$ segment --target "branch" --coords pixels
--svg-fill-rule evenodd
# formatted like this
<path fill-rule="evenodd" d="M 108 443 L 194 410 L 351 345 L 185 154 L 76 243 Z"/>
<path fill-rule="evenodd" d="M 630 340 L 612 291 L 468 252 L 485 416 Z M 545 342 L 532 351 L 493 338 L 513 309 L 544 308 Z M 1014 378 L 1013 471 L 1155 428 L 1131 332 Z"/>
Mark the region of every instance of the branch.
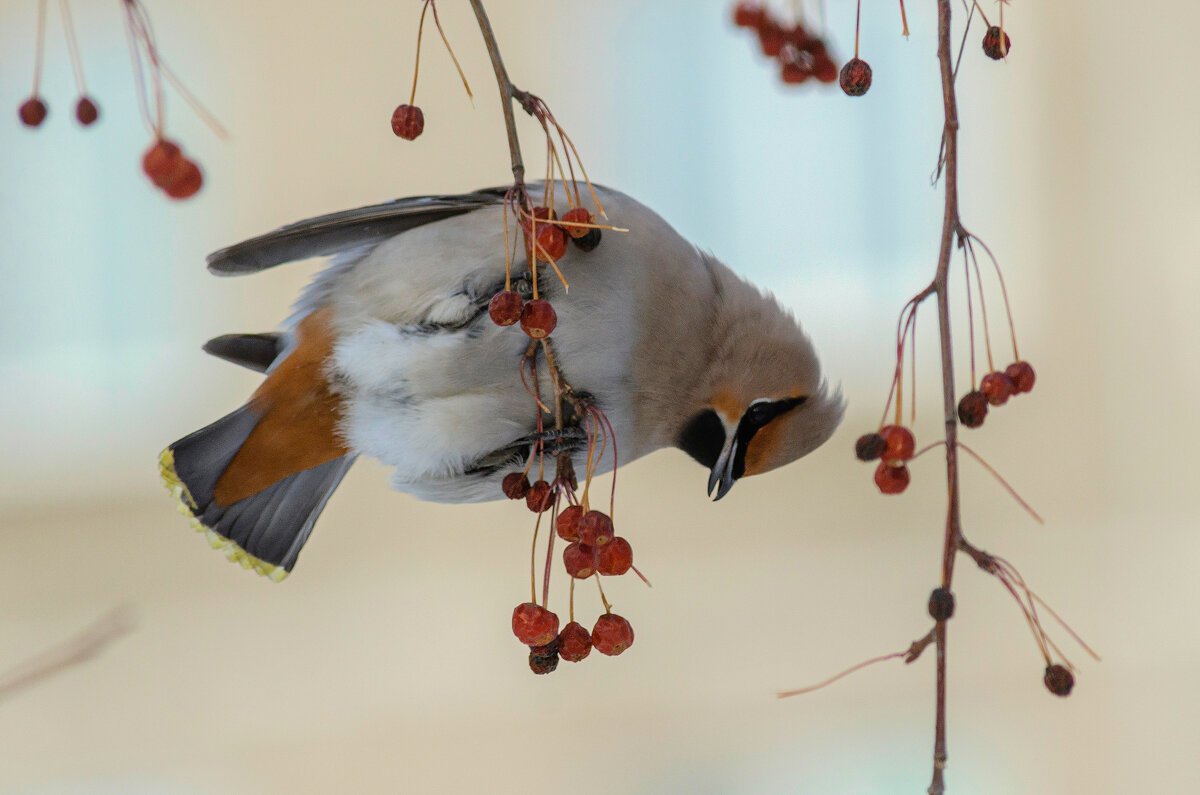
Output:
<path fill-rule="evenodd" d="M 507 133 L 515 185 L 524 193 L 524 169 L 512 106 L 513 98 L 517 90 L 510 81 L 493 31 L 481 0 L 470 0 L 494 68 L 502 102 L 502 107 Z"/>
<path fill-rule="evenodd" d="M 133 621 L 128 608 L 117 608 L 102 617 L 74 637 L 19 664 L 0 674 L 0 700 L 13 694 L 65 669 L 89 660 L 98 654 L 113 641 L 132 630 Z"/>

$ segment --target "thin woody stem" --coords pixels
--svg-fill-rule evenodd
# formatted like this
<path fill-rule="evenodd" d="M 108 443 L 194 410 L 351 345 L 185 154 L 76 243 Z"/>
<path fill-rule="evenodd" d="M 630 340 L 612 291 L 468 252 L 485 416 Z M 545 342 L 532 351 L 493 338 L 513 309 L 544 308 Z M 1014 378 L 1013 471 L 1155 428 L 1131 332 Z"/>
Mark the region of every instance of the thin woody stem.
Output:
<path fill-rule="evenodd" d="M 500 92 L 511 158 L 513 178 L 517 186 L 523 186 L 525 173 L 512 105 L 515 88 L 510 81 L 493 31 L 481 0 L 469 0 L 474 11 L 494 68 Z"/>

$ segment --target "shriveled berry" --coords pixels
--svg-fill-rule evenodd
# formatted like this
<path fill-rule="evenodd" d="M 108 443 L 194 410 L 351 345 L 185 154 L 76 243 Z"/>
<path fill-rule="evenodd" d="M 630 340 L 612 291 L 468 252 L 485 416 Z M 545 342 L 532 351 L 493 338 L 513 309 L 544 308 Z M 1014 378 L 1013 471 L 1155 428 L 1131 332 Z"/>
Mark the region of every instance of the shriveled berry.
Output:
<path fill-rule="evenodd" d="M 536 513 L 542 513 L 550 507 L 551 503 L 551 491 L 549 483 L 543 480 L 538 480 L 531 485 L 525 497 L 528 509 Z"/>
<path fill-rule="evenodd" d="M 556 614 L 537 604 L 531 602 L 518 605 L 514 610 L 512 616 L 512 629 L 514 634 L 523 644 L 534 647 L 548 644 L 557 637 L 559 626 L 559 620 Z"/>
<path fill-rule="evenodd" d="M 887 448 L 887 444 L 883 436 L 878 433 L 870 433 L 860 436 L 855 445 L 855 452 L 858 459 L 865 462 L 880 459 Z"/>
<path fill-rule="evenodd" d="M 601 229 L 595 227 L 586 230 L 586 234 L 580 237 L 572 238 L 572 242 L 581 250 L 585 252 L 589 252 L 595 249 L 599 244 L 601 240 Z"/>
<path fill-rule="evenodd" d="M 1018 361 L 1008 366 L 1005 371 L 1005 375 L 1013 382 L 1014 388 L 1013 394 L 1027 393 L 1031 391 L 1036 381 L 1036 374 L 1030 363 L 1023 361 Z"/>
<path fill-rule="evenodd" d="M 99 114 L 99 109 L 91 98 L 84 96 L 79 99 L 76 108 L 76 117 L 80 124 L 84 126 L 89 126 L 98 120 Z"/>
<path fill-rule="evenodd" d="M 893 425 L 882 428 L 880 434 L 883 438 L 886 445 L 882 458 L 886 461 L 905 461 L 911 459 L 915 450 L 915 439 L 911 431 L 902 426 Z"/>
<path fill-rule="evenodd" d="M 39 127 L 48 115 L 48 108 L 44 101 L 35 96 L 28 99 L 19 106 L 19 116 L 22 123 L 29 127 Z"/>
<path fill-rule="evenodd" d="M 596 559 L 596 569 L 601 575 L 610 576 L 617 576 L 625 574 L 632 566 L 632 548 L 628 541 L 621 537 L 614 537 L 609 543 L 597 548 Z"/>
<path fill-rule="evenodd" d="M 789 61 L 785 61 L 781 67 L 781 79 L 786 84 L 800 84 L 806 81 L 812 76 L 812 71 L 797 63 Z"/>
<path fill-rule="evenodd" d="M 581 661 L 589 655 L 592 647 L 591 633 L 583 626 L 577 622 L 572 621 L 565 626 L 559 634 L 557 638 L 558 653 L 561 658 L 570 662 L 576 662 Z"/>
<path fill-rule="evenodd" d="M 557 317 L 555 311 L 549 302 L 543 299 L 535 299 L 526 303 L 520 318 L 521 328 L 528 336 L 534 339 L 542 339 L 550 335 L 557 325 Z"/>
<path fill-rule="evenodd" d="M 544 645 L 531 648 L 529 655 L 529 666 L 532 672 L 539 675 L 551 673 L 556 670 L 559 660 L 557 639 L 555 639 Z"/>
<path fill-rule="evenodd" d="M 169 183 L 162 186 L 169 197 L 176 199 L 186 199 L 196 194 L 203 185 L 203 175 L 198 165 L 192 161 L 185 158 L 180 169 L 173 174 Z"/>
<path fill-rule="evenodd" d="M 573 239 L 578 239 L 583 237 L 592 230 L 588 227 L 572 226 L 568 224 L 589 224 L 594 223 L 594 219 L 590 212 L 585 208 L 581 206 L 567 211 L 562 217 L 565 232 Z"/>
<path fill-rule="evenodd" d="M 164 139 L 158 139 L 143 155 L 143 171 L 158 187 L 165 187 L 174 182 L 182 172 L 185 167 L 186 160 L 177 144 Z"/>
<path fill-rule="evenodd" d="M 559 537 L 569 541 L 578 541 L 579 524 L 584 512 L 582 506 L 576 505 L 570 505 L 557 515 L 556 522 L 556 531 Z"/>
<path fill-rule="evenodd" d="M 567 573 L 572 577 L 579 579 L 585 579 L 589 577 L 595 572 L 597 555 L 594 547 L 575 542 L 568 545 L 563 551 L 563 560 Z"/>
<path fill-rule="evenodd" d="M 603 654 L 610 656 L 615 656 L 620 654 L 632 645 L 634 638 L 634 632 L 628 621 L 619 615 L 611 613 L 606 613 L 598 618 L 591 635 L 592 643 L 596 650 Z"/>
<path fill-rule="evenodd" d="M 609 543 L 614 537 L 613 523 L 610 517 L 602 512 L 595 510 L 589 510 L 582 517 L 579 524 L 579 538 L 582 543 L 597 547 L 601 547 Z"/>
<path fill-rule="evenodd" d="M 512 472 L 505 476 L 502 481 L 502 490 L 506 497 L 512 500 L 522 499 L 526 497 L 530 490 L 531 485 L 525 473 L 521 472 Z"/>
<path fill-rule="evenodd" d="M 874 477 L 875 482 L 880 491 L 885 494 L 898 494 L 902 492 L 908 487 L 910 480 L 910 472 L 905 465 L 893 466 L 885 462 L 881 462 L 877 468 Z"/>
<path fill-rule="evenodd" d="M 958 416 L 961 423 L 965 426 L 971 428 L 977 428 L 983 424 L 988 412 L 988 401 L 982 391 L 974 390 L 963 396 L 958 405 Z"/>
<path fill-rule="evenodd" d="M 740 27 L 757 28 L 761 23 L 765 17 L 765 12 L 762 6 L 756 2 L 739 2 L 734 9 L 734 21 L 736 26 Z"/>
<path fill-rule="evenodd" d="M 994 60 L 998 60 L 1005 57 L 1009 52 L 1011 48 L 1011 40 L 1007 33 L 1002 31 L 999 26 L 991 26 L 986 32 L 982 44 L 983 52 L 990 58 Z"/>
<path fill-rule="evenodd" d="M 867 62 L 857 57 L 847 62 L 841 69 L 839 79 L 842 90 L 849 96 L 860 96 L 866 93 L 870 87 L 872 80 L 872 70 Z"/>
<path fill-rule="evenodd" d="M 517 291 L 505 290 L 496 293 L 489 302 L 489 315 L 493 322 L 500 326 L 504 327 L 513 325 L 519 321 L 524 307 L 524 300 Z"/>
<path fill-rule="evenodd" d="M 532 209 L 531 215 L 538 221 L 539 225 L 544 222 L 556 221 L 558 218 L 556 211 L 552 208 L 544 206 L 537 206 Z"/>
<path fill-rule="evenodd" d="M 1074 677 L 1070 670 L 1059 664 L 1054 664 L 1046 668 L 1044 676 L 1044 683 L 1050 692 L 1061 697 L 1069 696 L 1074 684 Z"/>
<path fill-rule="evenodd" d="M 1014 391 L 1014 384 L 1010 377 L 1004 373 L 997 371 L 984 376 L 980 385 L 980 390 L 991 405 L 997 406 L 1005 404 Z"/>
<path fill-rule="evenodd" d="M 424 120 L 423 113 L 419 107 L 402 103 L 395 110 L 391 118 L 391 126 L 395 135 L 407 140 L 413 140 L 422 134 L 424 126 Z"/>
<path fill-rule="evenodd" d="M 802 51 L 807 50 L 812 40 L 808 33 L 802 25 L 797 24 L 791 28 L 784 30 L 785 40 L 798 50 Z"/>
<path fill-rule="evenodd" d="M 556 225 L 539 226 L 537 235 L 538 249 L 537 255 L 539 259 L 557 261 L 565 254 L 567 237 L 562 228 Z"/>
<path fill-rule="evenodd" d="M 928 612 L 935 621 L 946 621 L 952 617 L 955 609 L 955 598 L 949 590 L 943 587 L 932 590 L 928 603 Z"/>

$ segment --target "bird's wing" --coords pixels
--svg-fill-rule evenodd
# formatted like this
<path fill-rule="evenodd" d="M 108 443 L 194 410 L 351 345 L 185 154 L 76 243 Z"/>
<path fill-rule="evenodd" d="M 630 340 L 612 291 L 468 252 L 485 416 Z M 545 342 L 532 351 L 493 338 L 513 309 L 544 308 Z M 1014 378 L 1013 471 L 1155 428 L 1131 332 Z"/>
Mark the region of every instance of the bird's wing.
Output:
<path fill-rule="evenodd" d="M 473 193 L 453 196 L 430 196 L 399 199 L 384 203 L 330 214 L 294 223 L 210 254 L 207 259 L 208 269 L 216 275 L 236 275 L 256 272 L 284 263 L 343 252 L 349 249 L 372 245 L 415 227 L 452 217 L 503 201 L 503 190 L 484 190 Z"/>

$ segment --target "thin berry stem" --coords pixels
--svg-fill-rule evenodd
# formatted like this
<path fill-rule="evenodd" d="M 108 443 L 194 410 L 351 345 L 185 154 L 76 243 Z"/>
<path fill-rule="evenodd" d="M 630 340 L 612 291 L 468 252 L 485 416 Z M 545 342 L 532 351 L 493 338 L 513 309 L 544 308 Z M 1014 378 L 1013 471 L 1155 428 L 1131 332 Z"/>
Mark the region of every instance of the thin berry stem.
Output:
<path fill-rule="evenodd" d="M 964 229 L 960 230 L 965 234 L 968 246 L 973 242 L 979 244 L 984 250 L 992 264 L 1002 291 L 1014 354 L 1015 361 L 1020 361 L 1011 306 L 1004 277 L 998 261 L 989 247 L 984 241 L 973 234 Z"/>
<path fill-rule="evenodd" d="M 35 97 L 39 96 L 40 87 L 43 73 L 47 8 L 47 0 L 39 0 L 38 5 L 37 27 L 35 51 L 35 65 L 33 77 L 32 94 Z"/>
<path fill-rule="evenodd" d="M 415 103 L 415 93 L 417 86 L 419 72 L 420 52 L 423 35 L 423 26 L 426 13 L 430 5 L 431 0 L 425 0 L 423 5 L 418 28 L 418 36 L 416 50 L 413 80 L 409 103 L 410 106 Z"/>
<path fill-rule="evenodd" d="M 861 0 L 857 0 L 856 9 L 856 19 L 855 42 L 855 53 L 854 58 L 859 59 L 859 44 L 860 32 L 861 10 Z"/>
<path fill-rule="evenodd" d="M 64 27 L 69 57 L 78 93 L 81 97 L 87 95 L 81 56 L 79 51 L 73 19 L 69 6 L 68 0 L 60 0 L 59 5 Z"/>
<path fill-rule="evenodd" d="M 429 4 L 432 8 L 435 25 L 463 84 L 469 99 L 474 107 L 473 94 L 463 70 L 456 57 L 445 33 L 440 23 L 435 0 L 429 0 Z"/>

